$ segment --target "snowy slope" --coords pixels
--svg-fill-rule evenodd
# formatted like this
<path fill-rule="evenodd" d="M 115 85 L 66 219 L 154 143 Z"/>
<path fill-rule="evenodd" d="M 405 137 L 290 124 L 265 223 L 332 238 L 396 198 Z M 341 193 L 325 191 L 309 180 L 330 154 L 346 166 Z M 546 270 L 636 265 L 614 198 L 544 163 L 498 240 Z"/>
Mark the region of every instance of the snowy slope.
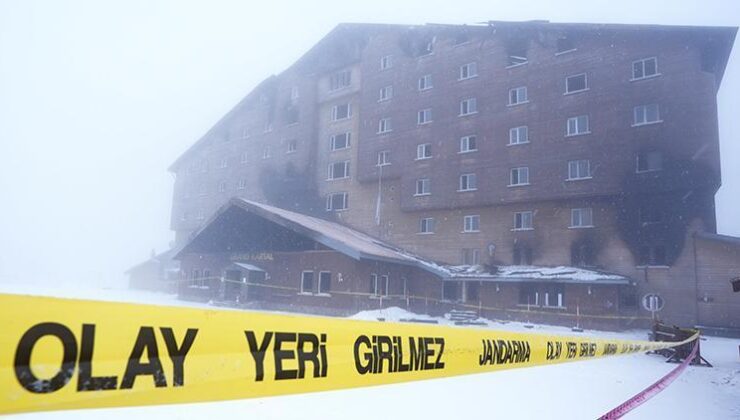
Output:
<path fill-rule="evenodd" d="M 3 417 L 10 419 L 98 419 L 102 416 L 109 420 L 139 418 L 178 419 L 231 418 L 270 419 L 408 419 L 490 418 L 537 419 L 548 418 L 593 419 L 630 397 L 675 367 L 657 356 L 633 355 L 571 364 L 556 365 L 349 390 L 235 401 L 161 406 L 36 413 Z M 633 419 L 740 419 L 740 360 L 737 353 L 740 340 L 708 337 L 702 344 L 702 353 L 716 368 L 689 367 L 685 373 L 666 390 L 626 417 Z M 45 295 L 192 306 L 197 304 L 179 302 L 172 296 L 151 293 L 120 290 L 82 290 L 29 288 L 21 285 L 0 284 L 0 292 Z M 375 319 L 382 317 L 389 321 L 415 316 L 397 308 L 364 312 L 352 317 L 358 319 Z M 548 332 L 574 334 L 567 328 L 539 325 L 530 331 L 518 323 L 497 324 L 490 322 L 491 327 L 502 330 Z M 645 339 L 646 331 L 620 333 L 585 331 L 584 335 Z M 440 324 L 449 322 L 439 318 Z"/>

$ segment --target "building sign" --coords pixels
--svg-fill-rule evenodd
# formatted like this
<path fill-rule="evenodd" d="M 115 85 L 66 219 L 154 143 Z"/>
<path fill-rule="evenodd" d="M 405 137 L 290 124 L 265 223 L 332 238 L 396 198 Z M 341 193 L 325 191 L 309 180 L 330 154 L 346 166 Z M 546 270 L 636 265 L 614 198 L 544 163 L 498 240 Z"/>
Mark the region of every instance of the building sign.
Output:
<path fill-rule="evenodd" d="M 237 254 L 232 256 L 231 259 L 233 261 L 274 261 L 273 253 L 248 253 L 246 254 Z"/>

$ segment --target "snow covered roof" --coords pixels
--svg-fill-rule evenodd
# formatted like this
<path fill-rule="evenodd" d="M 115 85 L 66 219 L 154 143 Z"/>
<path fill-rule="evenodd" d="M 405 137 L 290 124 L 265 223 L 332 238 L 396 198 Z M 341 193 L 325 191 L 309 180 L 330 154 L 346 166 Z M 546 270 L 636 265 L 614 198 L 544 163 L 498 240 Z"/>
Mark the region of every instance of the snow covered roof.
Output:
<path fill-rule="evenodd" d="M 264 270 L 256 266 L 250 264 L 239 262 L 234 262 L 233 264 L 239 267 L 247 270 L 250 271 L 264 272 Z"/>
<path fill-rule="evenodd" d="M 561 283 L 615 284 L 630 284 L 630 279 L 625 276 L 577 267 L 561 266 L 554 267 L 532 266 L 497 266 L 492 270 L 487 270 L 484 266 L 476 265 L 444 266 L 449 272 L 449 280 L 472 280 L 502 282 L 545 282 L 549 281 Z"/>
<path fill-rule="evenodd" d="M 371 236 L 338 223 L 260 203 L 234 197 L 218 211 L 191 237 L 191 241 L 210 224 L 230 208 L 238 207 L 250 213 L 296 232 L 357 260 L 365 259 L 395 263 L 417 267 L 448 281 L 484 281 L 507 282 L 548 281 L 563 283 L 617 284 L 629 284 L 630 279 L 623 276 L 575 267 L 504 266 L 489 267 L 478 265 L 445 265 L 420 257 L 402 249 L 391 245 Z M 183 250 L 188 248 L 186 244 Z"/>

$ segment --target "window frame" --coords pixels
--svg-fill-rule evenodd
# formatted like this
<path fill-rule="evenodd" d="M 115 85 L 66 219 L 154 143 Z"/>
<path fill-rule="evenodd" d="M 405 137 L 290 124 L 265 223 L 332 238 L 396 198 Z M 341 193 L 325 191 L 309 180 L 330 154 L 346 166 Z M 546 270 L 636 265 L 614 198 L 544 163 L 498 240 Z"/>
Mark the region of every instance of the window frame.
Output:
<path fill-rule="evenodd" d="M 565 90 L 564 95 L 569 95 L 578 93 L 590 90 L 590 87 L 588 83 L 588 77 L 586 72 L 575 74 L 568 76 L 566 76 L 565 81 Z M 583 83 L 584 87 L 582 89 L 572 90 L 569 89 L 570 80 L 579 76 L 583 76 Z"/>
<path fill-rule="evenodd" d="M 388 85 L 379 89 L 379 95 L 378 102 L 384 102 L 388 101 L 393 98 L 393 85 Z"/>
<path fill-rule="evenodd" d="M 316 295 L 321 296 L 331 296 L 331 285 L 332 281 L 331 276 L 332 276 L 331 271 L 319 271 L 319 275 L 317 285 L 317 290 Z M 326 274 L 330 275 L 329 276 L 328 283 L 328 290 L 324 290 L 322 287 L 322 282 L 323 278 L 322 277 Z"/>
<path fill-rule="evenodd" d="M 514 88 L 509 89 L 508 100 L 507 107 L 512 107 L 528 103 L 529 102 L 528 91 L 527 86 L 519 86 Z M 517 102 L 512 102 L 512 94 L 516 94 Z M 520 98 L 520 92 L 524 92 L 523 99 Z"/>
<path fill-rule="evenodd" d="M 433 157 L 432 150 L 432 143 L 422 143 L 417 145 L 417 151 L 415 160 L 425 160 L 430 159 Z M 421 155 L 420 151 L 422 151 Z M 428 154 L 426 153 L 428 150 Z"/>
<path fill-rule="evenodd" d="M 592 175 L 590 159 L 577 159 L 568 161 L 568 175 L 565 181 L 578 181 L 592 179 L 593 177 Z M 581 166 L 579 165 L 583 162 L 586 162 L 586 168 L 587 176 L 581 176 L 580 172 Z M 576 176 L 574 178 L 572 170 L 575 167 Z"/>
<path fill-rule="evenodd" d="M 636 173 L 639 174 L 644 173 L 659 172 L 663 170 L 664 166 L 664 157 L 662 153 L 654 150 L 652 151 L 638 152 L 636 156 Z M 655 156 L 656 154 L 659 158 L 660 163 L 658 169 L 653 169 L 649 168 L 649 164 L 651 161 L 650 157 L 651 155 Z M 643 170 L 640 169 L 641 156 L 645 156 L 645 162 L 648 164 L 648 168 Z"/>
<path fill-rule="evenodd" d="M 583 207 L 579 208 L 571 208 L 571 219 L 569 228 L 573 229 L 594 228 L 593 215 L 593 207 Z M 590 219 L 590 224 L 584 224 L 584 214 L 588 214 L 588 219 Z M 576 219 L 576 215 L 578 215 L 578 224 L 574 223 Z"/>
<path fill-rule="evenodd" d="M 459 66 L 458 81 L 462 81 L 467 80 L 474 78 L 478 76 L 477 67 L 477 62 L 473 61 Z M 471 74 L 471 67 L 473 71 Z"/>
<path fill-rule="evenodd" d="M 658 67 L 657 56 L 652 56 L 632 61 L 632 67 L 631 65 L 632 75 L 629 81 L 636 81 L 654 78 L 662 75 L 661 74 Z M 645 63 L 650 60 L 653 60 L 655 64 L 655 73 L 649 75 L 645 75 Z M 641 66 L 643 75 L 639 77 L 635 77 L 635 65 L 639 63 Z"/>
<path fill-rule="evenodd" d="M 423 92 L 431 89 L 435 86 L 433 86 L 432 74 L 426 74 L 424 75 L 423 75 L 418 79 L 417 86 L 418 91 Z M 424 81 L 424 87 L 422 87 L 422 81 Z"/>
<path fill-rule="evenodd" d="M 529 231 L 534 230 L 534 211 L 530 210 L 515 212 L 514 215 L 514 227 L 510 230 L 515 231 Z"/>
<path fill-rule="evenodd" d="M 457 192 L 468 192 L 477 190 L 477 176 L 475 172 L 471 172 L 469 173 L 464 173 L 459 176 L 458 188 Z M 465 188 L 463 188 L 463 184 L 465 184 Z"/>
<path fill-rule="evenodd" d="M 476 152 L 478 151 L 477 142 L 477 135 L 473 134 L 469 135 L 463 136 L 460 139 L 460 145 L 458 153 L 461 154 Z M 472 140 L 473 147 L 470 146 Z"/>
<path fill-rule="evenodd" d="M 663 122 L 660 115 L 660 105 L 656 103 L 652 103 L 648 104 L 638 105 L 633 107 L 633 118 L 632 127 L 637 127 L 661 123 Z M 655 107 L 655 114 L 657 119 L 653 120 L 648 120 L 649 111 L 649 107 L 653 106 Z M 638 109 L 642 109 L 641 115 L 643 119 L 642 123 L 637 121 Z"/>
<path fill-rule="evenodd" d="M 436 223 L 434 217 L 419 218 L 419 229 L 417 233 L 425 235 L 434 234 L 435 232 Z"/>
<path fill-rule="evenodd" d="M 332 122 L 336 122 L 348 120 L 352 118 L 352 106 L 351 102 L 341 104 L 337 104 L 332 107 L 331 120 Z M 347 108 L 347 113 L 345 117 L 340 118 L 338 117 L 339 111 L 339 106 Z"/>
<path fill-rule="evenodd" d="M 431 195 L 431 183 L 430 178 L 417 178 L 416 181 L 415 193 L 414 195 L 415 197 Z"/>
<path fill-rule="evenodd" d="M 390 150 L 382 150 L 377 152 L 377 161 L 376 166 L 378 167 L 387 166 L 391 164 L 390 157 Z M 381 156 L 383 156 L 383 160 L 381 163 Z"/>
<path fill-rule="evenodd" d="M 392 125 L 392 121 L 391 117 L 383 117 L 385 118 L 380 118 L 378 121 L 378 130 L 376 134 L 385 134 L 389 133 L 393 131 Z"/>
<path fill-rule="evenodd" d="M 514 146 L 519 145 L 526 144 L 530 143 L 529 139 L 528 130 L 528 125 L 520 125 L 522 126 L 511 127 L 509 130 L 509 139 L 508 146 Z M 524 141 L 512 142 L 512 133 L 516 133 L 516 137 L 518 141 L 521 137 L 520 133 L 521 133 L 522 129 L 526 133 Z"/>
<path fill-rule="evenodd" d="M 327 181 L 347 179 L 350 178 L 350 160 L 342 160 L 344 161 L 331 162 L 328 164 L 328 168 Z M 336 169 L 337 165 L 341 165 L 344 169 L 340 172 L 343 172 L 343 176 L 336 176 Z"/>
<path fill-rule="evenodd" d="M 330 151 L 334 152 L 335 151 L 349 149 L 351 146 L 351 133 L 352 132 L 348 131 L 343 133 L 334 134 L 330 136 Z M 336 147 L 336 138 L 339 136 L 344 136 L 345 146 L 340 148 Z"/>
<path fill-rule="evenodd" d="M 432 112 L 432 108 L 424 108 L 426 109 L 419 110 L 417 113 L 417 125 L 425 125 L 430 123 L 433 122 Z"/>
<path fill-rule="evenodd" d="M 510 187 L 525 186 L 530 185 L 529 167 L 525 166 L 515 167 L 510 169 L 510 182 L 508 186 Z M 523 169 L 526 174 L 526 182 L 521 182 L 521 175 Z M 514 183 L 513 180 L 514 176 L 513 175 L 516 170 L 517 174 L 517 183 Z"/>
<path fill-rule="evenodd" d="M 348 88 L 352 85 L 352 73 L 351 69 L 345 69 L 334 73 L 329 76 L 329 92 L 336 92 Z M 336 85 L 338 86 L 335 86 L 335 81 L 337 82 Z"/>
<path fill-rule="evenodd" d="M 464 215 L 463 220 L 463 233 L 480 233 L 480 215 Z"/>
<path fill-rule="evenodd" d="M 566 133 L 565 137 L 574 137 L 584 135 L 591 134 L 590 118 L 588 114 L 583 114 L 575 116 L 568 117 L 566 121 Z M 584 131 L 580 131 L 580 125 L 579 121 L 581 118 L 585 118 L 585 126 L 586 126 Z M 574 121 L 576 130 L 575 132 L 570 132 L 571 121 Z"/>
<path fill-rule="evenodd" d="M 332 193 L 328 193 L 326 197 L 327 202 L 326 203 L 326 211 L 331 212 L 340 212 L 349 209 L 348 196 L 348 192 L 334 192 Z M 343 196 L 342 203 L 343 207 L 339 208 L 334 208 L 334 196 Z"/>
<path fill-rule="evenodd" d="M 477 104 L 477 97 L 470 97 L 461 100 L 459 105 L 459 109 L 460 113 L 457 116 L 462 117 L 476 114 L 478 113 Z M 463 108 L 466 108 L 466 112 L 463 112 Z M 471 104 L 473 109 L 475 110 L 471 111 Z"/>
<path fill-rule="evenodd" d="M 393 55 L 385 55 L 380 58 L 380 70 L 387 70 L 393 68 Z"/>
<path fill-rule="evenodd" d="M 313 295 L 314 293 L 313 289 L 315 278 L 315 272 L 312 270 L 302 270 L 301 273 L 300 285 L 299 294 L 306 295 Z M 310 273 L 311 275 L 311 290 L 306 292 L 305 288 L 306 274 L 307 274 Z"/>

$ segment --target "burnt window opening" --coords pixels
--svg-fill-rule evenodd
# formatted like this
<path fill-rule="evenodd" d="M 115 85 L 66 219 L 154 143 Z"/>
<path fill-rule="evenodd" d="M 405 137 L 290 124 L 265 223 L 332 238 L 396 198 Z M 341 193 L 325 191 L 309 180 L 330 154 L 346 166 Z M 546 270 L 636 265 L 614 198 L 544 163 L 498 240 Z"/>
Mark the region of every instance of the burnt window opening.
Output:
<path fill-rule="evenodd" d="M 528 52 L 527 45 L 526 41 L 522 40 L 518 40 L 516 41 L 511 41 L 508 46 L 507 51 L 507 67 L 522 65 L 528 63 Z"/>
<path fill-rule="evenodd" d="M 659 171 L 663 169 L 663 156 L 660 152 L 654 151 L 648 151 L 646 152 L 642 152 L 637 155 L 636 172 L 640 173 L 645 172 Z"/>
<path fill-rule="evenodd" d="M 345 70 L 334 74 L 330 76 L 330 91 L 334 91 L 351 86 L 351 70 Z"/>
<path fill-rule="evenodd" d="M 286 107 L 285 114 L 285 120 L 287 125 L 294 124 L 299 122 L 299 114 L 300 116 L 299 108 L 296 106 L 291 106 L 293 105 Z"/>
<path fill-rule="evenodd" d="M 443 281 L 442 300 L 455 301 L 459 300 L 458 286 L 458 282 L 450 281 Z"/>
<path fill-rule="evenodd" d="M 561 284 L 547 286 L 545 293 L 545 299 L 544 306 L 551 307 L 556 307 L 560 308 L 565 307 L 565 287 Z"/>
<path fill-rule="evenodd" d="M 576 50 L 576 46 L 572 37 L 567 35 L 563 35 L 557 39 L 556 44 L 556 53 L 560 54 Z"/>
<path fill-rule="evenodd" d="M 636 308 L 638 303 L 637 294 L 635 288 L 629 287 L 631 288 L 625 288 L 621 289 L 619 297 L 619 301 L 620 307 L 625 308 Z"/>
<path fill-rule="evenodd" d="M 301 293 L 313 293 L 314 285 L 314 271 L 303 271 L 301 279 Z"/>
<path fill-rule="evenodd" d="M 521 284 L 519 287 L 519 292 L 518 303 L 521 305 L 526 305 L 539 306 L 539 293 L 535 284 Z"/>
<path fill-rule="evenodd" d="M 527 245 L 518 244 L 514 246 L 513 253 L 513 265 L 532 265 L 533 258 L 532 257 L 533 255 L 532 248 Z"/>
<path fill-rule="evenodd" d="M 422 39 L 419 43 L 417 47 L 417 56 L 425 56 L 433 54 L 434 50 L 434 45 L 436 41 L 436 37 L 430 37 L 428 38 Z"/>
<path fill-rule="evenodd" d="M 480 300 L 480 295 L 479 291 L 480 287 L 480 282 L 463 282 L 464 293 L 463 300 L 466 302 L 476 302 Z"/>
<path fill-rule="evenodd" d="M 456 34 L 454 38 L 454 45 L 459 45 L 467 43 L 471 41 L 471 38 L 469 34 L 465 31 L 461 31 Z"/>
<path fill-rule="evenodd" d="M 640 248 L 638 264 L 640 266 L 667 266 L 666 249 L 665 245 L 645 245 Z"/>
<path fill-rule="evenodd" d="M 329 294 L 331 290 L 331 272 L 323 271 L 319 273 L 318 294 Z"/>
<path fill-rule="evenodd" d="M 663 214 L 662 209 L 655 207 L 644 207 L 639 209 L 639 223 L 641 227 L 653 224 L 658 224 L 663 222 Z"/>
<path fill-rule="evenodd" d="M 596 257 L 594 249 L 592 245 L 588 243 L 580 242 L 574 242 L 571 247 L 571 264 L 576 267 L 594 267 L 596 262 Z"/>
<path fill-rule="evenodd" d="M 462 251 L 462 265 L 480 265 L 480 249 L 474 248 L 463 248 Z"/>

